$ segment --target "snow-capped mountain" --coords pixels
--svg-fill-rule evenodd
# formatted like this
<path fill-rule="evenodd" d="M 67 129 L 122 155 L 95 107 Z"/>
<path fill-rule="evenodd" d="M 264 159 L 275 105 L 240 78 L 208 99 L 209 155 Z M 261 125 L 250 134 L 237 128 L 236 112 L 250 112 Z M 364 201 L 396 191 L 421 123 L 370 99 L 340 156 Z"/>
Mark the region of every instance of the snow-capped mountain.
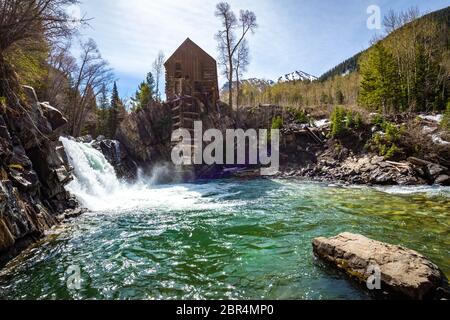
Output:
<path fill-rule="evenodd" d="M 318 78 L 305 72 L 301 71 L 297 71 L 290 73 L 283 76 L 278 79 L 278 83 L 288 82 L 295 81 L 313 81 L 318 80 Z M 276 84 L 276 82 L 271 80 L 255 78 L 251 78 L 249 79 L 245 79 L 240 81 L 240 85 L 248 84 L 253 87 L 258 87 L 261 91 L 268 87 L 272 86 Z M 221 92 L 224 93 L 228 92 L 228 81 L 222 88 Z M 237 82 L 233 82 L 233 86 L 234 88 Z"/>
<path fill-rule="evenodd" d="M 276 83 L 275 82 L 271 80 L 254 78 L 249 78 L 251 79 L 245 79 L 240 81 L 240 85 L 248 84 L 252 86 L 252 87 L 256 87 L 260 89 L 261 91 L 268 87 L 272 86 Z M 222 92 L 227 92 L 228 90 L 228 83 L 227 81 L 222 88 Z M 235 87 L 236 83 L 237 82 L 233 82 L 233 86 Z"/>
<path fill-rule="evenodd" d="M 314 81 L 318 79 L 318 78 L 312 75 L 302 71 L 299 70 L 285 75 L 279 78 L 278 80 L 279 84 L 280 82 L 299 81 Z"/>

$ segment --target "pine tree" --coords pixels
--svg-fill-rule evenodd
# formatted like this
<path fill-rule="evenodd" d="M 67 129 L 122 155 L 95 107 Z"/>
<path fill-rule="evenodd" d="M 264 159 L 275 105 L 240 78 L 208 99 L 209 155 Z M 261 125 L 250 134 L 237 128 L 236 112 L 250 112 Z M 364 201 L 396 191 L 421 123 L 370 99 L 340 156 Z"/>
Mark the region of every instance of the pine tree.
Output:
<path fill-rule="evenodd" d="M 156 90 L 156 86 L 157 86 L 152 73 L 150 71 L 147 75 L 146 79 L 146 83 L 149 89 L 149 96 L 151 100 L 155 100 L 154 99 L 157 94 Z"/>
<path fill-rule="evenodd" d="M 119 124 L 119 115 L 121 103 L 118 91 L 116 82 L 114 82 L 109 112 L 108 127 L 109 138 L 114 140 Z"/>
<path fill-rule="evenodd" d="M 108 119 L 110 107 L 110 103 L 107 96 L 108 92 L 107 91 L 106 85 L 103 85 L 101 90 L 99 99 L 98 104 L 98 112 L 97 129 L 97 133 L 100 135 L 108 136 L 109 135 L 108 128 Z"/>
<path fill-rule="evenodd" d="M 138 89 L 135 94 L 135 95 L 132 99 L 133 107 L 133 111 L 136 111 L 147 105 L 151 102 L 155 100 L 155 83 L 153 75 L 150 71 L 147 76 L 145 81 L 140 84 Z"/>
<path fill-rule="evenodd" d="M 360 103 L 374 110 L 380 111 L 381 110 L 386 113 L 390 111 L 397 111 L 402 101 L 401 87 L 393 56 L 381 43 L 377 43 L 369 52 L 361 64 L 361 74 L 360 95 L 359 97 Z"/>

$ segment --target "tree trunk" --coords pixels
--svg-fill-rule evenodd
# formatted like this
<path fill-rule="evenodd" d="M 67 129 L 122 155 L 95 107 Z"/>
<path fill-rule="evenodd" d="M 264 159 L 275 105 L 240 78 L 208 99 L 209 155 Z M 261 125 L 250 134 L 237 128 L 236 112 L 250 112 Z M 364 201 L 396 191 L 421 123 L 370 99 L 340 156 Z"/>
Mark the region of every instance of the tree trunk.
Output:
<path fill-rule="evenodd" d="M 240 81 L 239 75 L 239 71 L 240 70 L 236 69 L 236 90 L 237 88 L 236 95 L 236 110 L 239 111 L 240 105 L 240 86 L 239 79 Z"/>
<path fill-rule="evenodd" d="M 236 90 L 237 88 L 236 97 L 236 111 L 237 117 L 236 115 L 238 127 L 239 126 L 240 126 L 240 104 L 240 82 L 239 71 L 239 67 L 237 67 L 236 70 Z"/>
<path fill-rule="evenodd" d="M 156 80 L 156 92 L 155 97 L 158 102 L 161 100 L 160 97 L 159 87 L 160 77 L 160 73 L 161 72 L 157 71 Z"/>
<path fill-rule="evenodd" d="M 233 66 L 232 57 L 230 57 L 229 62 L 229 80 L 228 78 L 229 84 L 229 105 L 232 110 L 233 107 L 233 91 L 232 93 L 233 85 Z"/>

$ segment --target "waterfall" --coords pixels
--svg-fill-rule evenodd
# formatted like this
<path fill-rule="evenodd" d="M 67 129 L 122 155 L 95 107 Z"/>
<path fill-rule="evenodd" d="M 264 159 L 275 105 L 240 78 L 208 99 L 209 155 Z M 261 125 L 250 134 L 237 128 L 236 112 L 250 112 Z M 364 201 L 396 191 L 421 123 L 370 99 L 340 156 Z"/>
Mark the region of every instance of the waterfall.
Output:
<path fill-rule="evenodd" d="M 205 200 L 202 194 L 213 192 L 210 186 L 196 186 L 183 184 L 173 185 L 157 185 L 160 176 L 169 174 L 170 169 L 164 166 L 157 166 L 150 176 L 140 176 L 137 182 L 130 184 L 119 180 L 113 167 L 101 152 L 93 148 L 91 144 L 78 142 L 63 137 L 59 138 L 63 144 L 71 166 L 74 168 L 73 180 L 65 189 L 78 198 L 83 206 L 91 211 L 114 212 L 119 212 L 130 209 L 143 208 L 149 209 L 168 208 L 184 210 L 188 209 L 210 208 L 219 205 Z"/>
<path fill-rule="evenodd" d="M 89 144 L 76 142 L 61 136 L 60 140 L 63 144 L 66 152 L 68 156 L 70 165 L 74 168 L 74 180 L 67 186 L 67 190 L 74 194 L 83 204 L 87 205 L 94 200 L 102 199 L 113 193 L 121 189 L 122 184 L 117 177 L 114 169 L 102 153 L 94 148 Z"/>

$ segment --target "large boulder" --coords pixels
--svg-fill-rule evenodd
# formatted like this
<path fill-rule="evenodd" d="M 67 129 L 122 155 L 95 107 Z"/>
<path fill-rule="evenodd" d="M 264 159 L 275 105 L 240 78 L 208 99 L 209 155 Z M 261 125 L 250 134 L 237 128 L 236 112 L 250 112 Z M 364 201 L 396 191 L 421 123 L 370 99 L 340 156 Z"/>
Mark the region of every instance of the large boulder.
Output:
<path fill-rule="evenodd" d="M 33 163 L 33 167 L 39 178 L 41 185 L 41 190 L 48 199 L 54 199 L 57 195 L 66 193 L 65 192 L 64 186 L 68 184 L 72 179 L 72 173 L 73 169 L 69 164 L 68 159 L 63 146 L 61 142 L 57 141 L 51 141 L 40 147 L 32 148 L 28 150 L 28 156 Z"/>
<path fill-rule="evenodd" d="M 414 167 L 417 172 L 425 178 L 431 183 L 443 185 L 447 185 L 450 183 L 447 178 L 450 174 L 450 172 L 448 168 L 439 164 L 424 160 L 414 157 L 409 157 L 408 160 Z"/>
<path fill-rule="evenodd" d="M 59 110 L 51 106 L 47 103 L 40 103 L 40 106 L 42 110 L 45 117 L 46 117 L 50 124 L 52 128 L 53 132 L 59 135 L 62 131 L 62 130 L 66 128 L 68 121 L 62 114 Z"/>
<path fill-rule="evenodd" d="M 439 297 L 439 292 L 447 292 L 441 288 L 448 288 L 448 282 L 442 271 L 433 263 L 425 257 L 415 251 L 398 246 L 375 241 L 361 235 L 349 233 L 343 233 L 335 237 L 329 238 L 318 238 L 313 240 L 313 249 L 316 256 L 343 271 L 352 278 L 364 283 L 373 275 L 371 266 L 377 266 L 381 273 L 381 289 L 393 297 L 397 297 L 422 300 L 423 299 L 431 299 Z"/>
<path fill-rule="evenodd" d="M 450 186 L 450 176 L 446 175 L 441 175 L 435 180 L 435 184 L 438 185 L 446 186 Z"/>

